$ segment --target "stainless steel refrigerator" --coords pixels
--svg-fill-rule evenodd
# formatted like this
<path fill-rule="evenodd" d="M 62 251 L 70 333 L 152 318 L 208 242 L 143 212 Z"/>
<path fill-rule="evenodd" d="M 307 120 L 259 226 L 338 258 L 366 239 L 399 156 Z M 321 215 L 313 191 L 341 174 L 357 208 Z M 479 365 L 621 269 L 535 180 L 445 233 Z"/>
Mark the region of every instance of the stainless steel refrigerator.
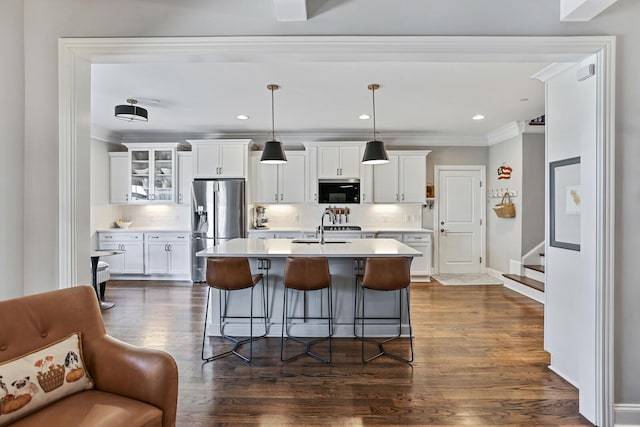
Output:
<path fill-rule="evenodd" d="M 194 256 L 197 252 L 234 238 L 246 237 L 245 202 L 245 179 L 197 179 L 193 182 L 192 191 L 192 282 L 204 282 L 206 278 L 206 258 Z"/>

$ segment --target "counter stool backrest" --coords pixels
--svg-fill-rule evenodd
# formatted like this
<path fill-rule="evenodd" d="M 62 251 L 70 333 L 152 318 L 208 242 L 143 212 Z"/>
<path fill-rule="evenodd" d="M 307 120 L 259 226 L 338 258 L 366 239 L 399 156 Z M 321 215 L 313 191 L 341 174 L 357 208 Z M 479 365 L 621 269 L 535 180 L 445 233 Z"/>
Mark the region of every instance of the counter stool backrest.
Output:
<path fill-rule="evenodd" d="M 206 281 L 209 286 L 219 289 L 228 290 L 236 290 L 254 287 L 263 275 L 252 275 L 248 259 L 246 258 L 207 258 Z"/>
<path fill-rule="evenodd" d="M 288 257 L 286 261 L 283 282 L 284 286 L 288 288 L 300 290 L 314 290 L 323 289 L 329 287 L 331 283 L 330 272 L 327 257 Z"/>
<path fill-rule="evenodd" d="M 391 257 L 387 258 L 368 258 L 366 264 L 364 273 L 361 282 L 364 287 L 375 290 L 386 291 L 396 290 L 408 287 L 410 284 L 410 263 L 409 258 L 403 257 Z"/>

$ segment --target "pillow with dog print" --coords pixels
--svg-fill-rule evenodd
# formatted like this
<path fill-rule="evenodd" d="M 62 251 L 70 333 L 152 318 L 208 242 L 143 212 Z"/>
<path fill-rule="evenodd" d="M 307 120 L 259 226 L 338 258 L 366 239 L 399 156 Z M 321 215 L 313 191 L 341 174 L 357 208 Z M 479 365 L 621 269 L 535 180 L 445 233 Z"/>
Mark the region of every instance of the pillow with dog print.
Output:
<path fill-rule="evenodd" d="M 0 364 L 0 426 L 4 426 L 42 407 L 71 394 L 94 387 L 93 381 L 89 376 L 82 358 L 81 339 L 79 333 L 75 333 L 57 342 L 14 359 Z"/>

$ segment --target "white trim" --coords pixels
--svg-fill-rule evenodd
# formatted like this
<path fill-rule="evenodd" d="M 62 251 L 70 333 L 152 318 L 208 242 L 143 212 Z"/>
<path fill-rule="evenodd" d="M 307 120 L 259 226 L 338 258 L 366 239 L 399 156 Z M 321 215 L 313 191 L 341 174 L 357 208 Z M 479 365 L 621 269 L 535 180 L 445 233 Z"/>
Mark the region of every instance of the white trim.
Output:
<path fill-rule="evenodd" d="M 577 62 L 597 53 L 597 67 L 599 99 L 599 120 L 598 185 L 596 189 L 598 204 L 597 300 L 595 309 L 597 320 L 597 350 L 596 375 L 598 382 L 596 425 L 613 425 L 613 332 L 614 236 L 614 188 L 615 166 L 614 150 L 615 58 L 615 36 L 544 37 L 358 36 L 253 36 L 249 37 L 181 37 L 131 38 L 64 38 L 59 41 L 59 203 L 58 283 L 68 285 L 76 282 L 79 239 L 87 239 L 85 234 L 79 235 L 76 229 L 76 183 L 86 178 L 77 174 L 78 164 L 89 159 L 76 159 L 75 150 L 80 135 L 90 136 L 89 125 L 81 120 L 86 111 L 78 111 L 74 108 L 77 91 L 88 90 L 90 76 L 81 75 L 83 85 L 78 85 L 79 57 L 90 63 L 140 63 L 152 60 L 187 61 L 191 58 L 215 62 L 252 61 L 361 61 L 390 62 L 394 61 L 517 62 Z M 88 258 L 88 253 L 81 253 L 81 258 Z"/>
<path fill-rule="evenodd" d="M 545 134 L 546 130 L 544 125 L 531 125 L 527 123 L 524 123 L 524 127 L 523 128 L 522 133 L 533 134 Z"/>
<path fill-rule="evenodd" d="M 558 375 L 563 379 L 579 390 L 579 387 L 577 382 L 572 378 L 566 375 L 561 371 L 554 368 L 555 367 L 551 364 L 547 366 L 549 369 Z"/>
<path fill-rule="evenodd" d="M 640 427 L 640 404 L 614 404 L 615 420 L 615 426 Z"/>
<path fill-rule="evenodd" d="M 522 131 L 524 127 L 522 122 L 514 122 L 507 123 L 507 124 L 499 128 L 492 131 L 487 134 L 488 145 L 491 146 L 496 144 L 518 136 Z"/>
<path fill-rule="evenodd" d="M 545 294 L 542 292 L 525 285 L 519 282 L 513 280 L 507 277 L 503 277 L 504 282 L 503 286 L 514 291 L 534 300 L 540 303 L 545 304 Z"/>
<path fill-rule="evenodd" d="M 545 241 L 543 241 L 535 246 L 529 251 L 523 255 L 521 260 L 522 264 L 536 264 L 539 262 L 541 252 L 544 253 L 545 249 Z M 528 261 L 533 259 L 534 260 L 539 260 L 537 261 Z"/>
<path fill-rule="evenodd" d="M 516 260 L 510 259 L 509 262 L 509 274 L 523 275 L 523 272 L 522 263 L 520 260 Z"/>
<path fill-rule="evenodd" d="M 505 279 L 502 272 L 501 271 L 488 267 L 485 268 L 485 273 L 497 279 L 504 281 Z"/>
<path fill-rule="evenodd" d="M 589 21 L 597 16 L 606 9 L 618 1 L 619 0 L 560 0 L 560 20 L 564 22 Z"/>
<path fill-rule="evenodd" d="M 575 65 L 575 63 L 569 63 L 554 63 L 547 66 L 541 70 L 531 76 L 532 79 L 536 79 L 544 83 L 553 77 L 563 72 L 567 69 Z"/>

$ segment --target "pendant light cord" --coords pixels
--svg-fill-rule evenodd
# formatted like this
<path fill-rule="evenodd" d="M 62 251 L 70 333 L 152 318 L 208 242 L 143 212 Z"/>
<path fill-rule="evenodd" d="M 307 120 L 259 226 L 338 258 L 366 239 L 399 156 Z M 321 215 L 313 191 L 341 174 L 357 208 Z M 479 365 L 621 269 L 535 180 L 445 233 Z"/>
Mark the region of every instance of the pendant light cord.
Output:
<path fill-rule="evenodd" d="M 372 88 L 373 109 L 373 132 L 374 130 L 373 140 L 377 140 L 376 133 L 376 118 L 375 99 L 375 87 Z"/>
<path fill-rule="evenodd" d="M 275 141 L 275 129 L 274 110 L 274 89 L 275 88 L 271 87 L 272 108 L 272 140 Z"/>

